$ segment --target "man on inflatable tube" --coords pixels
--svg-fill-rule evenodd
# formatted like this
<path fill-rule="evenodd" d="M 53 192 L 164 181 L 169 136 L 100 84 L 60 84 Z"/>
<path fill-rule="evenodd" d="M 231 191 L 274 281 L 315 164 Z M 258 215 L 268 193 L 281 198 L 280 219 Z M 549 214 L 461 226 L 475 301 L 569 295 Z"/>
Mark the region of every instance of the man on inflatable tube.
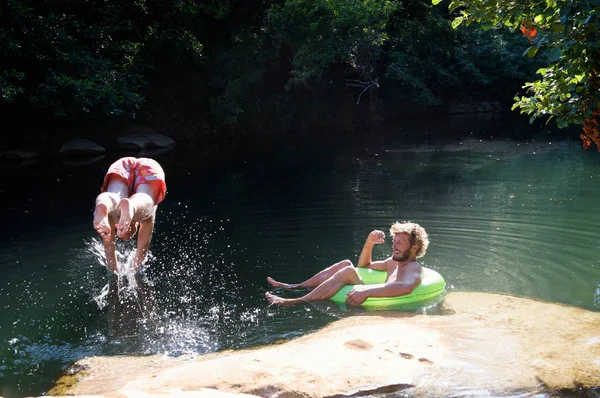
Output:
<path fill-rule="evenodd" d="M 270 304 L 285 305 L 294 305 L 305 301 L 328 299 L 335 295 L 344 285 L 356 285 L 352 291 L 347 295 L 346 303 L 350 305 L 360 305 L 370 297 L 395 297 L 409 294 L 421 283 L 422 273 L 422 266 L 415 260 L 425 255 L 429 242 L 428 234 L 423 227 L 416 223 L 407 221 L 393 223 L 390 228 L 390 234 L 393 238 L 392 242 L 393 256 L 381 261 L 372 261 L 372 251 L 375 244 L 382 244 L 385 240 L 385 233 L 379 230 L 372 231 L 368 236 L 361 252 L 358 262 L 358 268 L 366 268 L 388 272 L 385 284 L 365 285 L 362 278 L 350 260 L 343 260 L 321 271 L 309 279 L 301 283 L 293 284 L 279 282 L 270 277 L 266 279 L 275 288 L 283 287 L 288 289 L 303 288 L 315 288 L 307 294 L 298 298 L 283 298 L 266 291 L 265 295 Z"/>

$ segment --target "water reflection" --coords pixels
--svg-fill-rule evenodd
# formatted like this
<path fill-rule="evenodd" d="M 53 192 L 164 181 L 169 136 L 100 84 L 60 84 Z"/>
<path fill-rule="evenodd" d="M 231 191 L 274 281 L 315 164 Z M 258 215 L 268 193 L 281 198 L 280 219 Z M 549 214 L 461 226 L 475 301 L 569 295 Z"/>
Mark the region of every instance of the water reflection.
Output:
<path fill-rule="evenodd" d="M 140 339 L 156 329 L 156 318 L 154 293 L 146 276 L 141 273 L 135 273 L 124 277 L 113 275 L 109 277 L 108 290 L 106 301 L 108 333 L 108 341 L 113 344 L 131 340 L 138 346 Z"/>

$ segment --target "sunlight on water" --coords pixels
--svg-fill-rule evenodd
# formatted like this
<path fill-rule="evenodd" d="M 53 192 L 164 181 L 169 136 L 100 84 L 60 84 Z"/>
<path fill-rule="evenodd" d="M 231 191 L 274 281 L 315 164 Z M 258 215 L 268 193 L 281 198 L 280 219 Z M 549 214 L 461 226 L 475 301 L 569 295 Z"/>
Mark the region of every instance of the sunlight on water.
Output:
<path fill-rule="evenodd" d="M 116 276 L 106 270 L 102 242 L 95 238 L 87 241 L 77 260 L 78 263 L 92 264 L 79 279 L 83 280 L 90 299 L 106 316 L 105 343 L 102 350 L 108 354 L 119 353 L 181 355 L 194 355 L 217 351 L 224 345 L 231 346 L 230 340 L 249 338 L 248 330 L 257 327 L 265 317 L 263 309 L 239 304 L 241 296 L 238 280 L 228 256 L 211 250 L 211 241 L 224 231 L 223 222 L 215 223 L 208 219 L 188 220 L 184 210 L 176 216 L 171 213 L 163 215 L 163 222 L 171 222 L 181 227 L 171 234 L 154 240 L 151 246 L 155 251 L 148 254 L 147 266 L 137 272 L 132 271 L 131 266 L 136 244 L 129 242 L 117 242 L 117 256 L 120 272 Z M 99 275 L 99 269 L 105 271 L 103 276 Z M 236 251 L 231 246 L 231 254 Z"/>
<path fill-rule="evenodd" d="M 106 352 L 130 352 L 142 354 L 162 353 L 168 355 L 191 355 L 201 352 L 213 351 L 217 349 L 215 342 L 210 342 L 210 322 L 212 315 L 204 317 L 191 306 L 197 299 L 193 290 L 181 291 L 181 287 L 171 284 L 164 292 L 157 291 L 151 278 L 146 272 L 147 268 L 135 273 L 131 266 L 135 251 L 135 246 L 127 244 L 117 248 L 118 274 L 114 276 L 107 271 L 108 281 L 98 292 L 98 287 L 93 287 L 89 292 L 91 299 L 107 316 L 106 320 L 108 327 Z M 98 264 L 105 268 L 104 252 L 102 244 L 98 238 L 86 243 L 86 253 Z M 187 307 L 186 312 L 157 307 L 157 300 L 168 303 L 174 302 Z M 183 257 L 189 270 L 191 253 Z M 153 259 L 152 253 L 149 254 L 147 263 L 152 263 Z M 190 282 L 193 274 L 184 275 Z M 160 279 L 167 279 L 163 274 Z M 88 279 L 96 277 L 91 275 Z M 90 271 L 96 274 L 95 270 Z"/>
<path fill-rule="evenodd" d="M 461 387 L 455 389 L 453 393 L 446 395 L 445 398 L 481 398 L 485 397 L 494 398 L 551 398 L 555 394 L 549 394 L 545 393 L 540 389 L 534 391 L 528 392 L 516 392 L 509 394 L 503 394 L 499 395 L 487 390 L 480 390 L 475 388 L 465 387 Z"/>

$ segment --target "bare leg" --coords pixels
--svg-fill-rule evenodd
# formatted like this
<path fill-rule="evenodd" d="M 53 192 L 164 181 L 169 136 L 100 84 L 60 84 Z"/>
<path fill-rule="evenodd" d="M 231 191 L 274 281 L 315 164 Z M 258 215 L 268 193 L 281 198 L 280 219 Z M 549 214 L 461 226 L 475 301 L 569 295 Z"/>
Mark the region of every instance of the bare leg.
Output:
<path fill-rule="evenodd" d="M 146 258 L 147 253 L 151 239 L 153 231 L 154 225 L 154 216 L 150 219 L 145 220 L 140 223 L 140 229 L 138 235 L 137 247 L 136 252 L 134 259 L 133 265 L 133 269 L 136 270 L 142 265 Z"/>
<path fill-rule="evenodd" d="M 158 195 L 158 185 L 152 183 L 140 184 L 133 196 L 122 198 L 119 203 L 120 214 L 120 218 L 117 224 L 117 237 L 124 238 L 129 237 L 133 222 L 139 222 L 147 219 L 154 218 L 156 202 Z"/>
<path fill-rule="evenodd" d="M 327 299 L 331 297 L 341 289 L 344 285 L 351 284 L 362 284 L 363 282 L 355 268 L 351 266 L 347 266 L 339 271 L 334 275 L 319 285 L 309 293 L 299 298 L 284 298 L 274 295 L 269 292 L 265 293 L 266 298 L 271 304 L 286 305 L 293 305 L 304 302 L 314 300 Z"/>
<path fill-rule="evenodd" d="M 116 235 L 114 234 L 115 228 L 115 222 L 113 217 L 109 215 L 108 220 L 110 230 L 112 231 L 110 235 L 110 240 L 103 239 L 103 243 L 107 265 L 109 270 L 116 274 L 118 273 L 118 266 L 117 262 L 115 249 L 116 243 Z"/>
<path fill-rule="evenodd" d="M 305 281 L 297 284 L 292 284 L 275 281 L 273 278 L 269 277 L 267 278 L 267 282 L 273 286 L 277 288 L 282 287 L 289 289 L 293 289 L 307 287 L 314 287 L 318 286 L 322 283 L 327 280 L 334 275 L 339 271 L 349 266 L 353 265 L 350 260 L 343 260 L 323 270 L 318 273 L 312 277 Z"/>
<path fill-rule="evenodd" d="M 117 215 L 119 210 L 118 205 L 121 200 L 129 195 L 127 183 L 120 177 L 116 175 L 111 175 L 106 191 L 97 196 L 94 213 L 93 226 L 103 241 L 110 241 L 114 234 L 114 230 L 109 221 L 109 217 Z"/>
<path fill-rule="evenodd" d="M 123 198 L 119 204 L 121 216 L 117 225 L 117 235 L 120 237 L 126 237 L 131 229 L 133 223 L 139 223 L 140 227 L 138 235 L 137 248 L 133 265 L 134 270 L 138 268 L 145 260 L 153 231 L 157 208 L 156 201 L 158 197 L 160 186 L 160 182 L 155 181 L 143 184 L 138 187 L 136 193 L 129 198 Z"/>
<path fill-rule="evenodd" d="M 97 201 L 94 212 L 93 226 L 103 241 L 107 241 L 111 240 L 112 236 L 112 229 L 110 226 L 108 218 L 109 216 L 109 210 L 110 198 L 106 201 L 103 200 Z"/>
<path fill-rule="evenodd" d="M 94 228 L 102 239 L 108 269 L 114 273 L 118 273 L 118 267 L 115 250 L 116 233 L 115 220 L 119 212 L 118 204 L 122 198 L 128 196 L 128 184 L 120 177 L 116 175 L 111 175 L 107 186 L 106 191 L 97 196 L 94 212 L 93 225 Z"/>

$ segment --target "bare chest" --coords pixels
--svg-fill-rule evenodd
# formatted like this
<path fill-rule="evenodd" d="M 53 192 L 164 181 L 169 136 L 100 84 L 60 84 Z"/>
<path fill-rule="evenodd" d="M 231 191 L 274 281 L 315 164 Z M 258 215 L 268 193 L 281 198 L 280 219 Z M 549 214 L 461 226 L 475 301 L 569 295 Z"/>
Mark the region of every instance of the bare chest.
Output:
<path fill-rule="evenodd" d="M 386 283 L 395 282 L 401 281 L 405 275 L 405 271 L 404 267 L 403 267 L 392 266 L 387 268 L 387 274 Z"/>

